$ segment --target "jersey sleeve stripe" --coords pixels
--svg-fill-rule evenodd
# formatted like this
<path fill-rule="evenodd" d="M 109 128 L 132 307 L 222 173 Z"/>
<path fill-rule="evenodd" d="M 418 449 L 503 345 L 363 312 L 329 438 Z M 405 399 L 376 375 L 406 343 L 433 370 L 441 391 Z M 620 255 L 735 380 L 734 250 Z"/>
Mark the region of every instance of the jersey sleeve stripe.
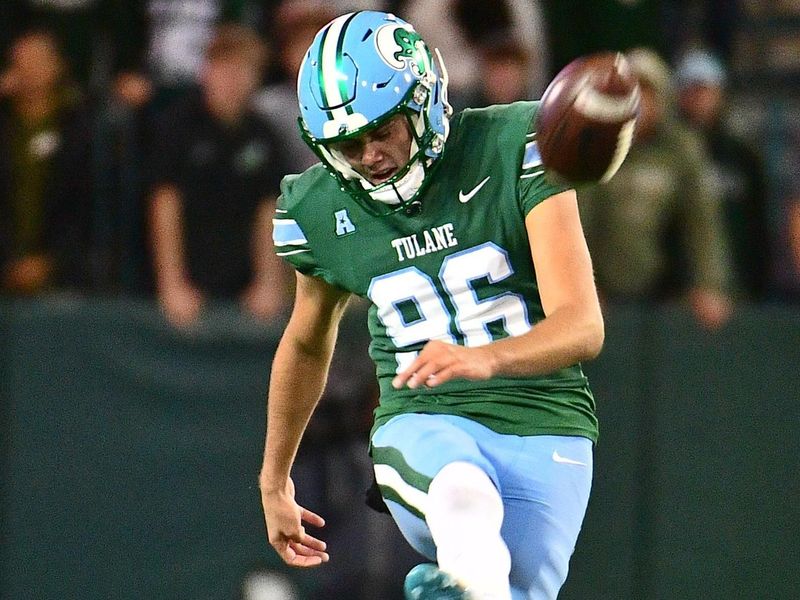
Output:
<path fill-rule="evenodd" d="M 290 256 L 293 255 L 308 252 L 311 250 L 309 249 L 295 249 L 297 250 L 292 250 L 281 252 L 276 252 L 276 255 L 280 257 Z"/>
<path fill-rule="evenodd" d="M 273 241 L 276 246 L 295 245 L 307 244 L 307 239 L 303 232 L 295 220 L 291 219 L 273 219 Z"/>
<path fill-rule="evenodd" d="M 299 238 L 295 239 L 282 241 L 273 238 L 273 242 L 275 246 L 279 247 L 292 245 L 297 246 L 306 244 L 307 240 L 304 238 Z"/>
<path fill-rule="evenodd" d="M 536 177 L 543 175 L 545 171 L 544 170 L 540 170 L 530 173 L 524 174 L 520 176 L 520 179 L 526 179 Z"/>
<path fill-rule="evenodd" d="M 540 166 L 542 162 L 541 156 L 536 141 L 526 143 L 522 167 L 523 170 L 529 169 Z"/>

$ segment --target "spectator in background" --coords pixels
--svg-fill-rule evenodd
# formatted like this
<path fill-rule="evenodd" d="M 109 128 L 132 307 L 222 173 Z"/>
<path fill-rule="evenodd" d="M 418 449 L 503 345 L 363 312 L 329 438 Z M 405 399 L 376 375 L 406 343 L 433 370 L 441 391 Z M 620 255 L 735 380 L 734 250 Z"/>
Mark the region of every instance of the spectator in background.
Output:
<path fill-rule="evenodd" d="M 280 179 L 285 173 L 280 143 L 268 127 L 250 111 L 249 107 L 264 67 L 266 52 L 263 42 L 253 31 L 238 25 L 224 25 L 218 29 L 209 45 L 201 75 L 202 93 L 191 94 L 166 111 L 158 133 L 159 144 L 153 156 L 154 177 L 150 205 L 150 228 L 157 293 L 167 317 L 174 325 L 187 325 L 197 319 L 207 298 L 238 299 L 247 311 L 260 318 L 269 318 L 281 310 L 287 302 L 286 271 L 271 251 L 271 219 Z"/>
<path fill-rule="evenodd" d="M 611 301 L 651 301 L 677 297 L 687 298 L 699 322 L 709 328 L 719 327 L 727 320 L 732 310 L 728 289 L 730 276 L 726 258 L 726 244 L 720 202 L 710 181 L 711 165 L 697 136 L 679 122 L 675 115 L 670 70 L 664 61 L 651 50 L 637 49 L 628 53 L 629 60 L 640 81 L 642 96 L 641 111 L 634 142 L 622 167 L 608 183 L 580 190 L 581 210 L 588 243 L 593 255 L 598 286 L 605 299 Z"/>
<path fill-rule="evenodd" d="M 736 35 L 746 18 L 744 4 L 750 4 L 749 12 L 759 10 L 759 4 L 766 8 L 774 3 L 744 3 L 740 0 L 685 0 L 673 1 L 657 0 L 660 5 L 665 36 L 667 50 L 681 50 L 688 44 L 701 40 L 717 56 L 728 65 L 733 57 L 733 51 L 736 41 Z M 669 55 L 676 60 L 678 56 Z"/>
<path fill-rule="evenodd" d="M 568 0 L 542 0 L 541 4 L 545 16 L 552 57 L 553 73 L 557 72 L 572 60 L 582 55 L 600 51 L 624 51 L 639 47 L 653 48 L 663 56 L 668 56 L 670 46 L 665 37 L 676 29 L 672 26 L 678 17 L 668 13 L 675 12 L 681 15 L 681 8 L 676 5 L 684 1 L 663 0 Z"/>
<path fill-rule="evenodd" d="M 114 74 L 132 69 L 140 62 L 146 25 L 143 0 L 3 0 L 0 4 L 0 44 L 4 49 L 17 33 L 33 28 L 46 28 L 53 33 L 62 48 L 70 68 L 72 79 L 91 98 L 103 97 Z"/>
<path fill-rule="evenodd" d="M 789 200 L 787 207 L 787 219 L 786 232 L 789 250 L 789 268 L 790 274 L 788 278 L 792 283 L 783 287 L 787 298 L 790 298 L 796 302 L 800 302 L 800 190 L 798 190 L 795 196 Z"/>
<path fill-rule="evenodd" d="M 282 0 L 274 10 L 263 12 L 263 33 L 271 41 L 276 54 L 274 80 L 257 95 L 254 102 L 254 109 L 266 119 L 279 136 L 286 148 L 287 166 L 292 173 L 299 173 L 320 160 L 301 139 L 297 122 L 299 115 L 297 107 L 297 75 L 303 58 L 317 32 L 338 14 L 358 10 L 380 10 L 385 3 L 379 0 Z"/>
<path fill-rule="evenodd" d="M 800 306 L 800 182 L 796 178 L 797 169 L 792 169 L 792 165 L 797 164 L 800 168 L 800 140 L 795 139 L 790 141 L 789 157 L 786 162 L 787 172 L 796 174 L 794 180 L 786 181 L 785 188 L 781 190 L 777 208 L 779 217 L 774 248 L 774 279 L 770 297 L 778 301 Z"/>
<path fill-rule="evenodd" d="M 103 29 L 106 14 L 105 10 L 114 0 L 3 0 L 3 29 L 12 33 L 12 38 L 23 31 L 33 28 L 46 28 L 57 40 L 68 63 L 73 81 L 84 91 L 88 91 L 94 68 L 93 61 L 99 34 Z"/>
<path fill-rule="evenodd" d="M 475 96 L 465 102 L 471 107 L 484 107 L 496 104 L 504 104 L 531 99 L 531 59 L 526 49 L 507 34 L 499 34 L 483 41 L 478 48 L 480 77 L 475 92 Z"/>
<path fill-rule="evenodd" d="M 150 291 L 151 286 L 146 234 L 147 194 L 147 158 L 158 141 L 151 136 L 162 112 L 178 98 L 197 89 L 206 47 L 217 23 L 245 21 L 258 0 L 98 0 L 114 9 L 106 9 L 105 26 L 109 33 L 103 40 L 106 48 L 105 87 L 96 111 L 96 164 L 98 195 L 95 264 L 93 276 L 96 287 L 137 293 Z"/>
<path fill-rule="evenodd" d="M 290 171 L 300 173 L 319 160 L 302 140 L 297 123 L 299 115 L 297 108 L 297 74 L 303 58 L 317 32 L 336 15 L 329 2 L 318 0 L 284 0 L 271 16 L 268 34 L 271 37 L 276 53 L 277 80 L 262 90 L 255 99 L 255 109 L 266 118 L 281 138 L 287 149 L 288 165 Z"/>
<path fill-rule="evenodd" d="M 679 108 L 686 121 L 702 135 L 708 149 L 717 186 L 720 190 L 730 246 L 736 287 L 750 300 L 762 300 L 766 293 L 771 267 L 769 258 L 770 238 L 767 217 L 767 191 L 762 159 L 749 145 L 726 129 L 724 120 L 726 104 L 725 90 L 726 72 L 722 62 L 712 54 L 702 49 L 692 49 L 683 55 L 676 69 Z"/>
<path fill-rule="evenodd" d="M 159 109 L 199 84 L 206 47 L 213 35 L 215 26 L 222 22 L 241 23 L 246 21 L 246 14 L 257 0 L 141 0 L 137 2 L 126 2 L 122 0 L 106 0 L 121 3 L 114 15 L 124 15 L 130 27 L 134 27 L 135 47 L 126 40 L 124 35 L 115 40 L 115 45 L 126 50 L 117 65 L 113 89 L 120 101 L 137 109 L 152 99 Z"/>
<path fill-rule="evenodd" d="M 405 19 L 416 24 L 417 29 L 432 48 L 439 48 L 446 59 L 446 66 L 449 76 L 449 91 L 451 104 L 457 110 L 468 106 L 482 88 L 480 69 L 476 68 L 481 59 L 480 50 L 484 42 L 505 36 L 527 54 L 529 71 L 524 79 L 530 84 L 524 97 L 534 98 L 539 96 L 548 83 L 550 64 L 544 19 L 539 2 L 534 0 L 506 0 L 490 3 L 480 0 L 444 0 L 437 2 L 426 0 L 405 0 L 399 3 L 399 14 Z"/>
<path fill-rule="evenodd" d="M 67 66 L 53 34 L 43 30 L 30 30 L 12 41 L 7 69 L 0 75 L 0 94 L 2 101 L 0 112 L 0 286 L 6 293 L 31 294 L 40 292 L 52 285 L 78 286 L 84 283 L 88 243 L 86 229 L 90 216 L 89 204 L 91 196 L 89 125 L 79 92 L 69 83 Z"/>

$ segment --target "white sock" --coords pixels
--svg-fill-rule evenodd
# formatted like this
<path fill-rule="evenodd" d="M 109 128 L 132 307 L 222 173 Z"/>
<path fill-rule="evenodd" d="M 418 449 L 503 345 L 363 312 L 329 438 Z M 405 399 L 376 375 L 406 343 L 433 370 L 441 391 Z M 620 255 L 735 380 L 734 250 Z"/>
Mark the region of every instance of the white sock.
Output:
<path fill-rule="evenodd" d="M 503 517 L 503 506 L 499 493 L 486 473 L 474 464 L 463 462 L 457 462 L 446 465 L 433 479 L 428 491 L 426 520 L 437 548 L 437 560 L 440 569 L 450 574 L 466 587 L 476 600 L 511 600 L 509 577 L 511 562 L 509 551 L 500 534 Z"/>

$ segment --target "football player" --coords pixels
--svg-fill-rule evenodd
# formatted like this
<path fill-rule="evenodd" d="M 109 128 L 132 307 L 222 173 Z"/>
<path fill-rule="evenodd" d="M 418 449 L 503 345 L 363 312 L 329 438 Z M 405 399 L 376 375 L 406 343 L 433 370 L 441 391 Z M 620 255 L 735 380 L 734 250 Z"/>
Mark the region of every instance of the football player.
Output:
<path fill-rule="evenodd" d="M 382 392 L 370 438 L 376 481 L 386 505 L 408 542 L 433 562 L 417 566 L 405 577 L 407 598 L 554 599 L 564 581 L 589 498 L 597 424 L 593 397 L 579 363 L 599 354 L 605 332 L 574 191 L 548 182 L 537 151 L 535 124 L 537 102 L 520 102 L 450 115 L 445 67 L 409 23 L 389 14 L 366 11 L 339 16 L 318 33 L 302 64 L 298 84 L 301 135 L 322 161 L 302 174 L 285 178 L 274 224 L 275 250 L 297 270 L 296 301 L 273 363 L 269 393 L 266 445 L 260 483 L 269 541 L 288 565 L 311 567 L 328 561 L 324 542 L 306 531 L 305 524 L 320 527 L 324 520 L 296 502 L 290 471 L 302 434 L 322 392 L 340 318 L 352 293 L 370 301 L 371 352 Z"/>

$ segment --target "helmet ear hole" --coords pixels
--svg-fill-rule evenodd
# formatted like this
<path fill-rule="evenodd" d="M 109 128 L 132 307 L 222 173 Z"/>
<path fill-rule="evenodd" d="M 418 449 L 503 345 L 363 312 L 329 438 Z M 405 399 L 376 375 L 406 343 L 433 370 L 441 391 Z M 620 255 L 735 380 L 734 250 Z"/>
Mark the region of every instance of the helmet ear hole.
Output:
<path fill-rule="evenodd" d="M 415 87 L 412 98 L 413 103 L 420 107 L 420 109 L 424 106 L 429 94 L 428 90 L 423 84 L 419 84 Z"/>

